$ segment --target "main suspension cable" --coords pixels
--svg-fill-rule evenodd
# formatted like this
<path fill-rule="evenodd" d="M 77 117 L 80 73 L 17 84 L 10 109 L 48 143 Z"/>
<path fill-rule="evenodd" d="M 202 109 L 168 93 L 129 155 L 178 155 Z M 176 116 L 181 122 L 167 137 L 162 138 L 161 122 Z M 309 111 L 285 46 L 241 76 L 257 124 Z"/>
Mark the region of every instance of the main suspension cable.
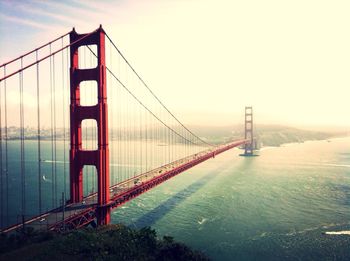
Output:
<path fill-rule="evenodd" d="M 6 79 L 11 77 L 35 65 L 36 64 L 41 62 L 64 50 L 73 45 L 74 45 L 83 40 L 97 31 L 98 29 L 94 31 L 87 34 L 75 41 L 53 52 L 50 51 L 50 54 L 30 64 L 25 66 L 18 70 L 7 75 L 5 74 L 0 80 L 0 82 L 6 80 Z M 47 44 L 51 47 L 51 43 Z M 7 62 L 6 64 L 8 64 Z"/>
<path fill-rule="evenodd" d="M 35 52 L 37 52 L 41 49 L 61 39 L 62 39 L 70 33 L 71 32 L 68 32 L 47 43 L 22 55 L 14 59 L 4 63 L 1 66 L 0 64 L 0 68 L 10 64 L 20 59 L 22 59 L 27 56 Z"/>
<path fill-rule="evenodd" d="M 178 119 L 163 103 L 155 94 L 149 87 L 142 78 L 136 71 L 122 53 L 112 40 L 106 32 L 105 34 L 106 36 L 116 50 L 127 64 L 130 68 L 135 74 L 146 88 L 151 94 L 162 106 L 180 125 L 195 137 L 200 141 L 205 144 L 209 146 L 213 147 L 214 145 L 207 142 L 202 139 L 192 132 L 181 122 Z"/>
<path fill-rule="evenodd" d="M 189 142 L 194 145 L 198 145 L 189 140 L 183 136 L 173 129 L 167 124 L 163 121 L 154 113 L 146 106 L 141 101 L 141 100 L 136 97 L 127 87 L 124 83 L 122 83 L 120 79 L 106 66 L 106 70 L 112 75 L 114 79 L 118 81 L 119 83 L 132 97 L 143 107 L 154 117 L 160 122 L 167 128 L 171 131 L 176 135 L 183 139 L 183 140 L 187 140 Z M 89 46 L 86 47 L 97 57 L 97 55 L 93 52 Z M 211 144 L 210 146 L 212 146 Z"/>

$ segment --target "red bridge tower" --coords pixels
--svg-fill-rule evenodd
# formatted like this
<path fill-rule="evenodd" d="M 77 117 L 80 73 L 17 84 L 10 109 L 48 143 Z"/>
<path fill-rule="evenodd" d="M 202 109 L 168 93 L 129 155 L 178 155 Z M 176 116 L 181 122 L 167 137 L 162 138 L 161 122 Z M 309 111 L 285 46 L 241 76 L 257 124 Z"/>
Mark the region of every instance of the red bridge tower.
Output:
<path fill-rule="evenodd" d="M 88 34 L 77 34 L 74 28 L 70 35 L 70 59 L 71 63 L 70 76 L 70 95 L 71 99 L 70 108 L 70 140 L 71 144 L 70 151 L 70 197 L 72 203 L 82 202 L 83 198 L 83 168 L 86 164 L 95 166 L 97 170 L 98 190 L 98 199 L 97 220 L 99 225 L 107 224 L 110 222 L 109 191 L 109 160 L 108 137 L 108 121 L 107 98 L 106 73 L 105 56 L 105 33 L 101 26 L 98 30 Z M 96 121 L 97 125 L 97 134 L 98 146 L 97 150 L 82 150 L 82 133 L 81 122 L 86 119 L 92 119 Z M 90 106 L 81 106 L 80 101 L 80 83 L 84 81 L 90 81 L 92 80 L 97 82 L 97 94 L 98 100 L 96 105 Z M 79 69 L 79 47 L 89 45 L 97 45 L 97 68 Z"/>

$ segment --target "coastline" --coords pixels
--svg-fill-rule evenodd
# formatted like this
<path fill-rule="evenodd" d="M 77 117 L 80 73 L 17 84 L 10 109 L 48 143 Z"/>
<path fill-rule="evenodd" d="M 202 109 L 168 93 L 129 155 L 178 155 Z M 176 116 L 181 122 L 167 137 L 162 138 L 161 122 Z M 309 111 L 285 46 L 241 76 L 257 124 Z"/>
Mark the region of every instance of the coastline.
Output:
<path fill-rule="evenodd" d="M 290 146 L 297 145 L 310 142 L 320 142 L 318 141 L 330 142 L 342 139 L 350 138 L 350 135 L 346 135 L 348 136 L 335 137 L 331 137 L 322 139 L 313 139 L 305 140 L 298 142 L 288 142 L 282 143 L 278 145 L 265 145 L 261 146 L 260 150 L 263 149 L 263 150 L 271 148 L 286 147 Z"/>

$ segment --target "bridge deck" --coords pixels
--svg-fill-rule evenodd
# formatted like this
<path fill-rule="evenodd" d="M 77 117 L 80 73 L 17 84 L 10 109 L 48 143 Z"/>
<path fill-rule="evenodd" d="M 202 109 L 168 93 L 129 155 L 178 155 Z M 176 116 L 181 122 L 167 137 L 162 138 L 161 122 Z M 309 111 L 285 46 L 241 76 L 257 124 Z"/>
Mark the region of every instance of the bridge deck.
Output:
<path fill-rule="evenodd" d="M 246 140 L 240 140 L 197 153 L 139 175 L 114 185 L 110 187 L 110 197 L 111 199 L 109 204 L 111 208 L 116 208 L 121 205 L 178 174 L 186 170 L 223 152 L 238 146 L 247 142 Z M 82 203 L 69 204 L 63 207 L 55 209 L 24 222 L 25 227 L 33 227 L 34 229 L 51 230 L 55 230 L 62 231 L 81 227 L 91 223 L 94 224 L 96 217 L 95 211 L 97 207 L 97 192 L 84 198 Z M 23 227 L 23 222 L 12 226 L 2 231 L 5 233 L 14 231 Z"/>

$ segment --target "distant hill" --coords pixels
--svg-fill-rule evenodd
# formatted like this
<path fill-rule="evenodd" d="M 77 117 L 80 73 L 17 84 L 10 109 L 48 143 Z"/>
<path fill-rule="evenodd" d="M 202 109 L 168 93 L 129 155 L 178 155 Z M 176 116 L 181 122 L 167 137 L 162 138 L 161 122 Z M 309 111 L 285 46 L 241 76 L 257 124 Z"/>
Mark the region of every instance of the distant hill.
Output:
<path fill-rule="evenodd" d="M 299 142 L 303 142 L 309 140 L 321 140 L 339 136 L 345 136 L 349 134 L 345 131 L 341 132 L 329 132 L 310 130 L 305 130 L 286 126 L 278 125 L 260 125 L 254 130 L 259 143 L 263 146 L 279 146 L 285 143 Z M 218 127 L 208 126 L 189 126 L 190 129 L 199 136 L 202 137 L 208 141 L 214 143 L 220 143 L 244 137 L 244 125 L 233 125 L 231 126 L 222 126 Z"/>
<path fill-rule="evenodd" d="M 286 143 L 299 142 L 303 142 L 309 140 L 322 140 L 337 136 L 337 133 L 323 132 L 317 131 L 303 130 L 295 128 L 283 126 L 275 126 L 263 125 L 259 127 L 257 133 L 259 141 L 263 146 L 279 146 L 282 144 Z"/>

